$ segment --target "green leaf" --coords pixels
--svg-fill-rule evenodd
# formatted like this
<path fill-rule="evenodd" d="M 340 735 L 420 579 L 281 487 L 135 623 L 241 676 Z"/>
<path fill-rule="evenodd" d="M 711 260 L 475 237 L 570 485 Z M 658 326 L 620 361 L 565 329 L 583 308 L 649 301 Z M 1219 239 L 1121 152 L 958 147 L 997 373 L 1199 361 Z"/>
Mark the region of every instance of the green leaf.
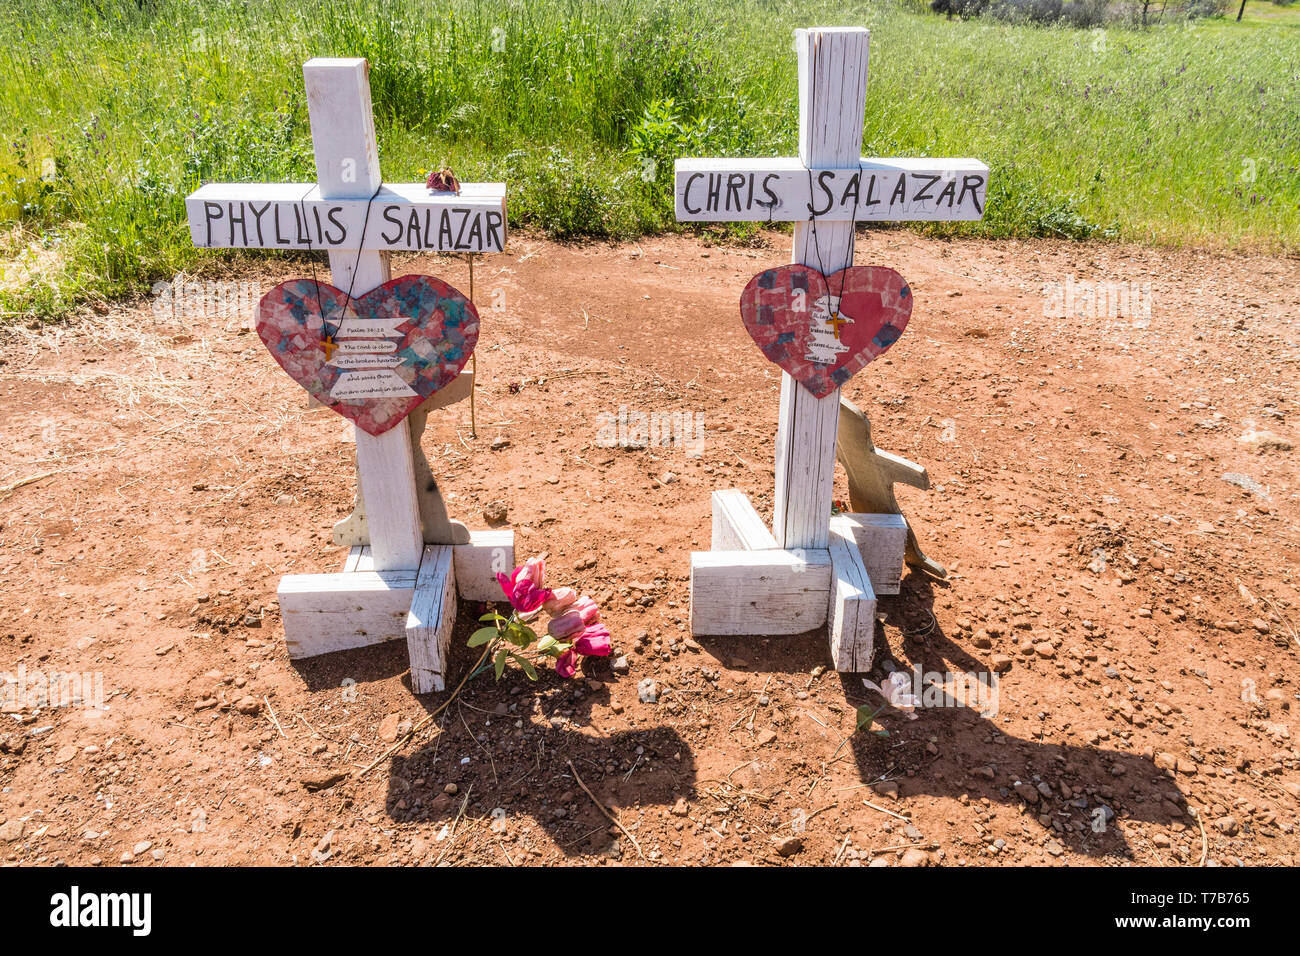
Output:
<path fill-rule="evenodd" d="M 511 652 L 511 656 L 516 660 L 530 680 L 537 681 L 538 677 L 537 671 L 531 661 L 517 654 Z"/>
<path fill-rule="evenodd" d="M 884 707 L 873 708 L 869 705 L 864 705 L 856 708 L 856 723 L 855 732 L 865 729 L 870 730 L 876 716 L 881 713 Z"/>
<path fill-rule="evenodd" d="M 546 652 L 551 648 L 555 646 L 557 642 L 554 638 L 548 635 L 548 636 L 541 639 L 538 644 L 537 649 L 540 652 Z"/>
<path fill-rule="evenodd" d="M 496 653 L 494 660 L 494 666 L 495 678 L 499 681 L 503 673 L 509 652 L 504 647 Z"/>
<path fill-rule="evenodd" d="M 497 621 L 501 619 L 499 614 L 494 610 L 479 617 L 479 622 L 493 621 Z"/>
<path fill-rule="evenodd" d="M 486 644 L 497 637 L 500 631 L 495 627 L 485 627 L 477 630 L 471 635 L 467 643 L 469 647 L 478 647 Z"/>

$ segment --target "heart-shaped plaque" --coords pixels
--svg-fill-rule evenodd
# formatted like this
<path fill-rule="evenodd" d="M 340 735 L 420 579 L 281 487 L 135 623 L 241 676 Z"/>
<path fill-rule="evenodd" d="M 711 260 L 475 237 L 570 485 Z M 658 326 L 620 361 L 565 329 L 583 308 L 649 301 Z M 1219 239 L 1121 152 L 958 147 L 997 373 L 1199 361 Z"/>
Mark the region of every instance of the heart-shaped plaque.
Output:
<path fill-rule="evenodd" d="M 280 366 L 313 396 L 372 435 L 380 435 L 403 420 L 428 397 L 452 382 L 468 361 L 478 340 L 479 318 L 473 303 L 451 286 L 433 277 L 413 275 L 394 279 L 350 300 L 344 292 L 309 278 L 296 278 L 277 285 L 260 300 L 256 331 Z"/>
<path fill-rule="evenodd" d="M 748 332 L 767 357 L 820 399 L 831 393 L 897 341 L 909 321 L 912 305 L 911 289 L 901 275 L 889 268 L 851 266 L 826 278 L 815 268 L 797 264 L 767 270 L 752 278 L 741 297 L 741 316 Z"/>

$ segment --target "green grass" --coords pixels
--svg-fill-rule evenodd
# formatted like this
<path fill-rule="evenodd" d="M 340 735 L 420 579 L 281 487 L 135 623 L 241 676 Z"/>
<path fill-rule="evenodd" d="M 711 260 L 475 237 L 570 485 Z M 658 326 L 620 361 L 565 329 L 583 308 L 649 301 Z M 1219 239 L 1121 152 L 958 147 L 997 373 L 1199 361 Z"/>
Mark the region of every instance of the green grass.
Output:
<path fill-rule="evenodd" d="M 311 180 L 314 175 L 301 75 L 301 62 L 313 55 L 368 56 L 384 173 L 389 181 L 408 180 L 447 162 L 465 179 L 507 179 L 512 219 L 563 236 L 627 237 L 674 227 L 670 198 L 671 160 L 681 154 L 774 155 L 794 152 L 797 120 L 791 29 L 821 23 L 866 25 L 873 31 L 864 153 L 976 156 L 993 169 L 987 218 L 981 225 L 916 227 L 995 236 L 1117 237 L 1162 243 L 1296 252 L 1300 245 L 1300 21 L 1290 8 L 1252 1 L 1242 25 L 1229 19 L 1100 32 L 1012 25 L 989 20 L 951 21 L 895 3 L 811 0 L 476 0 L 95 0 L 7 0 L 0 19 L 0 309 L 15 314 L 58 315 L 79 301 L 128 294 L 181 269 L 218 271 L 225 255 L 190 248 L 182 197 L 204 180 Z"/>

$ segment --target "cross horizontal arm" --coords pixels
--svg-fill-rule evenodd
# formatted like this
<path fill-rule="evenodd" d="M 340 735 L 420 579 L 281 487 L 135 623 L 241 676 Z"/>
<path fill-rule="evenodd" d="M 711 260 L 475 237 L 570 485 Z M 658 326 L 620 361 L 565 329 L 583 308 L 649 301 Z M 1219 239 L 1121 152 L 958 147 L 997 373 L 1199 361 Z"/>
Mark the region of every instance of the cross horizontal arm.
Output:
<path fill-rule="evenodd" d="M 380 251 L 502 252 L 507 238 L 505 183 L 463 183 L 460 195 L 430 192 L 422 183 L 384 184 L 372 202 L 368 199 L 322 199 L 318 185 L 302 184 L 212 183 L 204 185 L 185 199 L 192 240 L 197 246 L 212 248 L 266 248 L 353 251 L 359 248 Z"/>
<path fill-rule="evenodd" d="M 982 219 L 989 171 L 985 163 L 969 158 L 861 159 L 861 166 L 808 169 L 798 158 L 734 159 L 712 158 L 678 159 L 675 164 L 676 218 L 680 221 L 805 221 L 813 219 L 831 221 L 972 221 Z"/>

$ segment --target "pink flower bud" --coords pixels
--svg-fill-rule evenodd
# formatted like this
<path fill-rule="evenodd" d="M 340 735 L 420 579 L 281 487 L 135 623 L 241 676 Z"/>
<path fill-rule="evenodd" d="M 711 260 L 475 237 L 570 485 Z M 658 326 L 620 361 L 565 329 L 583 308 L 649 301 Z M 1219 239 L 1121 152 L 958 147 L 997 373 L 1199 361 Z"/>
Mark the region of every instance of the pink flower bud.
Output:
<path fill-rule="evenodd" d="M 557 659 L 556 666 L 556 671 L 559 676 L 566 678 L 571 678 L 576 674 L 578 658 L 577 653 L 572 647 Z"/>
<path fill-rule="evenodd" d="M 548 614 L 557 615 L 568 609 L 578 598 L 578 594 L 573 588 L 563 587 L 552 590 L 552 598 L 544 604 L 544 608 Z"/>
<path fill-rule="evenodd" d="M 561 639 L 577 633 L 586 626 L 577 610 L 571 609 L 562 614 L 552 618 L 548 625 L 548 634 L 557 639 Z"/>
<path fill-rule="evenodd" d="M 586 656 L 608 656 L 611 652 L 611 634 L 603 624 L 595 624 L 584 629 L 574 641 L 573 649 Z"/>

